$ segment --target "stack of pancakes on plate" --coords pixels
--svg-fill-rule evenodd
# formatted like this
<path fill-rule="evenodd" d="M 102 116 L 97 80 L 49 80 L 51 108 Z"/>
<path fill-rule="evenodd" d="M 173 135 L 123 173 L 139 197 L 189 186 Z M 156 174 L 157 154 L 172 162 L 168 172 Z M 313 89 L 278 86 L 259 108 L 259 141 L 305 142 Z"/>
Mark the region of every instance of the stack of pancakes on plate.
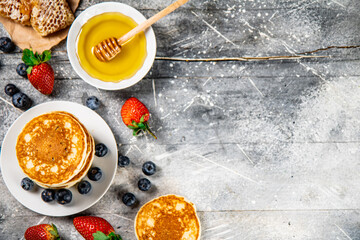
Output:
<path fill-rule="evenodd" d="M 199 220 L 196 214 L 196 210 L 194 204 L 186 200 L 182 197 L 174 195 L 166 195 L 155 199 L 145 204 L 139 211 L 136 217 L 135 224 L 135 229 L 136 235 L 139 240 L 198 240 L 200 237 L 200 225 Z"/>
<path fill-rule="evenodd" d="M 88 131 L 80 121 L 74 116 L 68 112 L 56 111 L 37 116 L 25 125 L 18 137 L 16 145 L 16 153 L 19 164 L 24 173 L 31 179 L 40 186 L 46 188 L 69 188 L 79 182 L 86 175 L 92 164 L 94 158 L 95 146 L 94 140 Z"/>

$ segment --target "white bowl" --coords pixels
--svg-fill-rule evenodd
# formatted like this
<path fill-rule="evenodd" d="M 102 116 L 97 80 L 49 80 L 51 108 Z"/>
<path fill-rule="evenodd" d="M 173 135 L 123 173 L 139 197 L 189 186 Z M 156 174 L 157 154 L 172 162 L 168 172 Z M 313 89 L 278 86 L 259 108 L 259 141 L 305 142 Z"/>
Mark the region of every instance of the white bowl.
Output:
<path fill-rule="evenodd" d="M 137 72 L 137 73 L 130 78 L 117 82 L 107 82 L 94 78 L 87 73 L 81 66 L 76 53 L 78 35 L 84 24 L 93 17 L 108 12 L 117 12 L 132 18 L 135 22 L 139 24 L 146 20 L 146 19 L 141 13 L 131 6 L 122 3 L 110 2 L 99 3 L 88 8 L 77 17 L 70 28 L 67 39 L 67 51 L 70 62 L 73 68 L 80 77 L 89 84 L 101 89 L 110 90 L 117 90 L 129 87 L 140 81 L 148 72 L 151 68 L 155 59 L 156 53 L 156 40 L 154 32 L 151 27 L 145 31 L 147 55 L 141 68 Z"/>

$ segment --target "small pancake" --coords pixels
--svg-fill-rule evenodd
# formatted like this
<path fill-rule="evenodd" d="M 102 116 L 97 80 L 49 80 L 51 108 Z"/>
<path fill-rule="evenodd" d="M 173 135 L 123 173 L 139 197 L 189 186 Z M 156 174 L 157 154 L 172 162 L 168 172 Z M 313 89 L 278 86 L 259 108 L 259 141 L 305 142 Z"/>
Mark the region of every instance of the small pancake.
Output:
<path fill-rule="evenodd" d="M 182 197 L 174 195 L 166 195 L 155 199 L 147 203 L 141 208 L 137 214 L 135 222 L 135 232 L 138 240 L 198 240 L 200 236 L 200 223 L 196 214 L 196 210 L 194 204 L 186 200 Z"/>
<path fill-rule="evenodd" d="M 58 112 L 53 112 L 41 115 L 33 119 L 27 123 L 18 137 L 16 148 L 16 152 L 19 164 L 26 175 L 31 179 L 41 184 L 50 185 L 55 185 L 67 182 L 81 171 L 87 156 L 87 136 L 81 125 L 72 117 Z"/>
<path fill-rule="evenodd" d="M 87 147 L 88 145 L 87 152 L 87 157 L 80 172 L 67 182 L 62 184 L 52 185 L 37 183 L 40 187 L 47 188 L 57 189 L 64 188 L 69 188 L 71 187 L 82 180 L 86 175 L 92 164 L 94 158 L 95 148 L 95 143 L 93 138 L 91 135 L 82 123 L 73 115 L 67 112 L 57 112 L 60 114 L 64 114 L 70 116 L 74 119 L 81 125 L 87 136 Z"/>

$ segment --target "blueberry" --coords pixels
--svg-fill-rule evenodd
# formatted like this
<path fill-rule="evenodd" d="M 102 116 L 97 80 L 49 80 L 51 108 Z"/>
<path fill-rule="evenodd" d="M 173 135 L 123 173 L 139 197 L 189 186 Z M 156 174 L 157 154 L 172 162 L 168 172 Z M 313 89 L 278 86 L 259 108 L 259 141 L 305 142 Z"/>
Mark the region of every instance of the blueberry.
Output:
<path fill-rule="evenodd" d="M 72 192 L 70 190 L 66 189 L 62 189 L 58 190 L 55 194 L 55 199 L 59 204 L 64 205 L 70 203 L 72 199 Z"/>
<path fill-rule="evenodd" d="M 15 47 L 14 43 L 12 42 L 10 38 L 6 37 L 1 37 L 0 40 L 0 50 L 1 50 L 6 53 L 8 53 L 14 51 Z"/>
<path fill-rule="evenodd" d="M 143 165 L 142 170 L 144 174 L 149 176 L 154 174 L 156 171 L 156 165 L 151 161 L 147 161 L 149 162 L 145 162 Z"/>
<path fill-rule="evenodd" d="M 8 96 L 12 96 L 17 93 L 21 91 L 13 84 L 7 84 L 4 89 L 5 92 Z"/>
<path fill-rule="evenodd" d="M 87 175 L 89 179 L 93 181 L 97 181 L 101 179 L 102 175 L 102 172 L 100 168 L 96 167 L 92 167 L 89 171 Z"/>
<path fill-rule="evenodd" d="M 30 108 L 32 104 L 32 101 L 26 94 L 19 92 L 12 96 L 12 102 L 14 106 L 23 110 L 26 110 Z"/>
<path fill-rule="evenodd" d="M 90 96 L 92 97 L 87 98 L 86 102 L 86 106 L 93 110 L 95 110 L 99 108 L 100 104 L 100 102 L 98 98 L 94 96 Z"/>
<path fill-rule="evenodd" d="M 55 198 L 55 191 L 52 189 L 46 189 L 41 193 L 41 197 L 44 202 L 50 202 L 54 200 Z"/>
<path fill-rule="evenodd" d="M 16 72 L 21 76 L 25 78 L 27 78 L 27 71 L 26 71 L 28 67 L 25 63 L 21 63 L 17 65 Z"/>
<path fill-rule="evenodd" d="M 99 157 L 102 157 L 106 155 L 108 151 L 108 148 L 102 143 L 98 143 L 100 144 L 96 144 L 95 149 L 95 155 Z"/>
<path fill-rule="evenodd" d="M 81 181 L 78 185 L 77 187 L 80 194 L 86 194 L 90 192 L 91 188 L 92 188 L 90 183 L 88 181 L 84 180 L 85 181 Z"/>
<path fill-rule="evenodd" d="M 141 191 L 148 191 L 151 187 L 151 183 L 148 179 L 144 178 L 140 179 L 138 182 L 138 186 Z"/>
<path fill-rule="evenodd" d="M 132 206 L 135 205 L 136 201 L 136 198 L 134 194 L 130 193 L 127 193 L 123 195 L 122 200 L 124 204 L 128 206 Z"/>
<path fill-rule="evenodd" d="M 120 167 L 124 167 L 130 164 L 130 159 L 126 156 L 119 155 L 118 160 L 118 166 Z"/>
<path fill-rule="evenodd" d="M 21 186 L 24 190 L 29 191 L 33 189 L 34 187 L 34 183 L 30 178 L 26 177 L 24 178 L 23 178 L 21 182 Z"/>

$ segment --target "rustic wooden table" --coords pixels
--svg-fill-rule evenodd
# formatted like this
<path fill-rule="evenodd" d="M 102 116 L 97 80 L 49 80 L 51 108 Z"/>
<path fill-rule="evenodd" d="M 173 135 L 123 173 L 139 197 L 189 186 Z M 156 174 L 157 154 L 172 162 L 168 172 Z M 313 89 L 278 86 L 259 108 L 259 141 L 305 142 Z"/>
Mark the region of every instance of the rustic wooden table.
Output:
<path fill-rule="evenodd" d="M 125 90 L 111 92 L 99 90 L 87 84 L 77 76 L 69 63 L 64 42 L 54 49 L 51 62 L 56 72 L 55 90 L 49 98 L 34 90 L 30 83 L 17 75 L 15 69 L 21 58 L 20 49 L 11 54 L 0 54 L 0 89 L 8 83 L 14 83 L 34 100 L 35 104 L 57 100 L 67 100 L 83 104 L 88 96 L 96 95 L 103 104 L 98 112 L 110 126 L 117 140 L 119 151 L 131 159 L 131 166 L 117 170 L 116 178 L 107 194 L 98 203 L 81 214 L 92 214 L 106 218 L 116 227 L 125 240 L 135 239 L 133 221 L 138 209 L 126 207 L 121 201 L 121 195 L 127 191 L 135 193 L 141 204 L 157 196 L 170 193 L 183 195 L 196 204 L 202 227 L 202 239 L 360 239 L 360 186 L 359 182 L 360 98 L 360 0 L 205 0 L 199 1 L 193 0 L 153 26 L 158 42 L 157 58 L 151 71 L 141 82 Z M 64 240 L 81 239 L 72 225 L 73 216 L 60 218 L 44 217 L 25 208 L 13 198 L 0 177 L 0 239 L 21 239 L 27 227 L 41 223 L 55 222 Z M 155 141 L 150 137 L 133 138 L 129 130 L 122 124 L 119 112 L 124 101 L 133 95 L 145 103 L 152 113 L 151 125 L 159 139 Z M 140 193 L 136 185 L 142 163 L 149 160 L 154 161 L 160 169 L 151 179 L 156 188 L 151 193 Z M 0 141 L 21 112 L 4 101 L 10 99 L 0 90 Z M 172 0 L 122 0 L 149 17 L 169 4 Z M 83 0 L 76 14 L 96 3 L 101 0 Z M 0 32 L 3 37 L 6 33 L 1 26 Z"/>

